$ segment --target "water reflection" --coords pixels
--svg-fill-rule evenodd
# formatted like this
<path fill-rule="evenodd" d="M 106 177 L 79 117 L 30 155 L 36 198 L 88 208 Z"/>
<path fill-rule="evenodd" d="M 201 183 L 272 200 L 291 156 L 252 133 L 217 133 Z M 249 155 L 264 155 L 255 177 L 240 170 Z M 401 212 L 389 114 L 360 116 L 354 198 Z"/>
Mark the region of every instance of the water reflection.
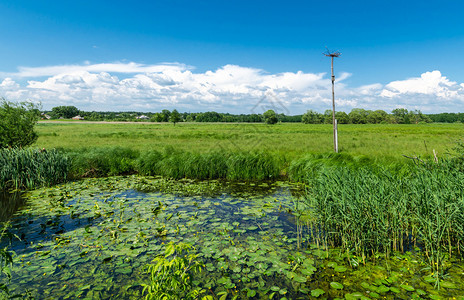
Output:
<path fill-rule="evenodd" d="M 22 197 L 21 192 L 17 191 L 16 192 L 0 191 L 0 222 L 3 222 L 8 220 L 15 214 L 18 209 L 22 207 L 25 203 L 25 199 Z"/>

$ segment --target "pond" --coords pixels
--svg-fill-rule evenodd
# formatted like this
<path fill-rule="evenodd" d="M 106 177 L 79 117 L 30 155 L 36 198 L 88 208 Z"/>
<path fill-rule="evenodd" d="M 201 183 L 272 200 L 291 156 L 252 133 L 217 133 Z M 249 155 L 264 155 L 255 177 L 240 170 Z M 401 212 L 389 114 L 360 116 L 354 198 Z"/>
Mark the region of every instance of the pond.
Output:
<path fill-rule="evenodd" d="M 321 249 L 310 243 L 310 230 L 300 225 L 295 209 L 303 191 L 301 187 L 287 182 L 231 183 L 217 181 L 199 182 L 185 180 L 173 181 L 160 178 L 130 176 L 84 180 L 32 191 L 21 197 L 14 198 L 17 203 L 8 213 L 13 213 L 17 207 L 22 206 L 11 219 L 11 232 L 21 238 L 12 240 L 11 248 L 16 254 L 10 287 L 14 292 L 27 294 L 39 299 L 140 299 L 142 295 L 142 283 L 148 283 L 149 278 L 143 267 L 152 261 L 155 256 L 162 253 L 169 242 L 192 244 L 205 267 L 194 281 L 217 298 L 226 299 L 305 299 L 309 297 L 366 299 L 371 298 L 426 298 L 453 297 L 463 295 L 464 265 L 456 263 L 450 267 L 445 283 L 440 290 L 434 289 L 434 283 L 415 253 L 398 253 L 386 261 L 379 257 L 375 263 L 363 264 L 336 249 Z"/>

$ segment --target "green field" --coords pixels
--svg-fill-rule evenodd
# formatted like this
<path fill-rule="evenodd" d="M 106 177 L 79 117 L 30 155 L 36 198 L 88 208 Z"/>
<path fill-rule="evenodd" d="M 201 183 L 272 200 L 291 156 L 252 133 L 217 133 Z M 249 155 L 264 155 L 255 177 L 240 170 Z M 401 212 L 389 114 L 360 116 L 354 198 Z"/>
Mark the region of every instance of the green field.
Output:
<path fill-rule="evenodd" d="M 88 147 L 113 146 L 122 146 L 143 151 L 155 149 L 160 150 L 167 146 L 171 146 L 178 150 L 203 153 L 214 150 L 231 152 L 235 151 L 264 150 L 283 155 L 290 159 L 300 156 L 305 153 L 325 153 L 333 151 L 332 124 L 313 125 L 285 123 L 275 125 L 257 124 L 216 124 L 183 123 L 175 125 L 158 123 L 148 124 L 126 123 L 100 123 L 52 122 L 48 123 L 40 122 L 36 128 L 40 137 L 34 146 L 47 149 L 61 147 L 69 149 Z M 460 124 L 435 124 L 401 125 L 395 124 L 373 125 L 339 125 L 339 142 L 340 152 L 356 155 L 365 155 L 375 157 L 400 157 L 404 154 L 426 157 L 431 155 L 434 148 L 440 157 L 454 146 L 457 140 L 462 139 L 464 132 L 464 126 Z"/>

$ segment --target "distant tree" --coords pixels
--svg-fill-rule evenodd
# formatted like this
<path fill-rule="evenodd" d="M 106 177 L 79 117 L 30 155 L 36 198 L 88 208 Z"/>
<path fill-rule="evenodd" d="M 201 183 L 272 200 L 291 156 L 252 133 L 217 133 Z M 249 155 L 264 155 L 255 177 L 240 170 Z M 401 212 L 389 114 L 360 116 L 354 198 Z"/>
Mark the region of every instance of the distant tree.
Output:
<path fill-rule="evenodd" d="M 52 108 L 51 116 L 54 118 L 62 118 L 69 119 L 74 117 L 78 115 L 79 114 L 79 110 L 74 106 L 58 106 Z"/>
<path fill-rule="evenodd" d="M 264 120 L 266 124 L 274 124 L 278 122 L 278 120 L 276 114 L 274 110 L 269 110 L 265 112 L 264 111 L 263 116 Z"/>
<path fill-rule="evenodd" d="M 168 122 L 170 117 L 171 112 L 169 110 L 163 109 L 161 113 L 163 117 L 162 122 Z"/>
<path fill-rule="evenodd" d="M 280 122 L 293 123 L 298 123 L 302 122 L 302 115 L 283 115 L 283 117 L 279 120 Z"/>
<path fill-rule="evenodd" d="M 367 116 L 368 118 L 369 113 L 370 112 L 360 108 L 355 108 L 351 110 L 351 111 L 348 115 L 350 119 L 350 123 L 355 124 L 364 124 L 368 123 Z"/>
<path fill-rule="evenodd" d="M 416 110 L 412 111 L 409 111 L 408 115 L 410 122 L 415 124 L 424 123 L 422 122 L 429 123 L 433 121 L 427 116 L 423 114 L 422 113 L 420 110 Z"/>
<path fill-rule="evenodd" d="M 396 123 L 401 124 L 410 124 L 410 118 L 409 120 L 408 110 L 404 108 L 397 108 L 392 111 L 392 113 L 395 119 Z"/>
<path fill-rule="evenodd" d="M 308 110 L 302 117 L 302 122 L 305 124 L 317 124 L 322 123 L 323 119 L 323 116 L 319 113 L 316 112 L 312 110 Z"/>
<path fill-rule="evenodd" d="M 16 103 L 9 102 L 2 98 L 0 98 L 0 148 L 13 147 L 24 147 L 30 145 L 36 141 L 38 136 L 34 129 L 34 127 L 40 117 L 39 107 L 33 103 L 27 102 Z"/>
<path fill-rule="evenodd" d="M 262 117 L 261 119 L 260 115 L 256 114 L 250 114 L 252 115 L 247 115 L 246 122 L 250 122 L 255 123 L 262 122 Z"/>
<path fill-rule="evenodd" d="M 175 127 L 175 124 L 181 121 L 181 117 L 179 113 L 175 108 L 171 113 L 169 119 L 169 121 L 173 123 Z"/>
<path fill-rule="evenodd" d="M 194 122 L 197 114 L 195 113 L 189 113 L 186 117 L 186 119 L 185 117 L 186 122 Z"/>
<path fill-rule="evenodd" d="M 367 119 L 367 123 L 372 124 L 378 124 L 384 122 L 386 119 L 387 114 L 385 111 L 381 110 L 377 110 L 375 111 L 368 111 Z"/>
<path fill-rule="evenodd" d="M 196 119 L 197 122 L 222 122 L 223 120 L 223 116 L 220 114 L 216 112 L 204 112 L 206 113 L 201 113 L 197 114 Z"/>
<path fill-rule="evenodd" d="M 332 110 L 328 109 L 330 110 L 325 110 L 325 111 L 323 115 L 323 122 L 326 124 L 332 124 L 333 120 L 332 114 Z"/>
<path fill-rule="evenodd" d="M 154 113 L 150 120 L 152 122 L 163 122 L 164 118 L 164 115 L 161 113 Z"/>
<path fill-rule="evenodd" d="M 103 120 L 103 118 L 101 114 L 97 112 L 93 111 L 86 119 L 94 121 L 99 121 Z"/>
<path fill-rule="evenodd" d="M 340 111 L 335 113 L 335 117 L 337 121 L 338 124 L 348 124 L 350 120 L 348 114 L 345 113 L 347 112 Z"/>
<path fill-rule="evenodd" d="M 114 120 L 116 117 L 116 113 L 112 112 L 111 111 L 108 115 L 107 113 L 106 119 L 110 120 Z"/>

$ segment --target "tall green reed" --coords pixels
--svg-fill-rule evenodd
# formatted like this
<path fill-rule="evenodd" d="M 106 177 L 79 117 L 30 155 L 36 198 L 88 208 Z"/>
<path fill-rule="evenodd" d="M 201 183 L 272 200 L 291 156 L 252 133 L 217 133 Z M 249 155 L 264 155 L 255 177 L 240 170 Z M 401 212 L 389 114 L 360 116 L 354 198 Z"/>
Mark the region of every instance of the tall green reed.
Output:
<path fill-rule="evenodd" d="M 265 152 L 224 152 L 214 151 L 203 153 L 196 153 L 181 151 L 177 151 L 169 147 L 162 151 L 153 150 L 143 153 L 137 161 L 137 171 L 143 175 L 160 175 L 173 178 L 214 179 L 220 178 L 234 180 L 261 180 L 278 178 L 283 167 L 282 162 L 278 160 L 275 156 Z"/>
<path fill-rule="evenodd" d="M 70 163 L 67 156 L 55 150 L 21 149 L 0 149 L 0 189 L 31 189 L 43 186 L 47 186 L 68 180 L 67 179 L 68 171 Z"/>
<path fill-rule="evenodd" d="M 444 261 L 452 257 L 462 258 L 462 252 L 464 233 L 464 191 L 462 187 L 464 183 L 464 175 L 448 160 L 442 160 L 437 164 L 419 165 L 409 175 L 400 177 L 387 169 L 353 168 L 341 166 L 322 166 L 307 179 L 309 188 L 305 203 L 308 211 L 310 210 L 313 239 L 324 246 L 337 246 L 361 256 L 364 262 L 368 256 L 375 257 L 375 254 L 383 253 L 388 257 L 392 251 L 404 251 L 416 245 L 423 248 L 427 260 L 432 269 L 439 273 L 443 272 Z"/>

